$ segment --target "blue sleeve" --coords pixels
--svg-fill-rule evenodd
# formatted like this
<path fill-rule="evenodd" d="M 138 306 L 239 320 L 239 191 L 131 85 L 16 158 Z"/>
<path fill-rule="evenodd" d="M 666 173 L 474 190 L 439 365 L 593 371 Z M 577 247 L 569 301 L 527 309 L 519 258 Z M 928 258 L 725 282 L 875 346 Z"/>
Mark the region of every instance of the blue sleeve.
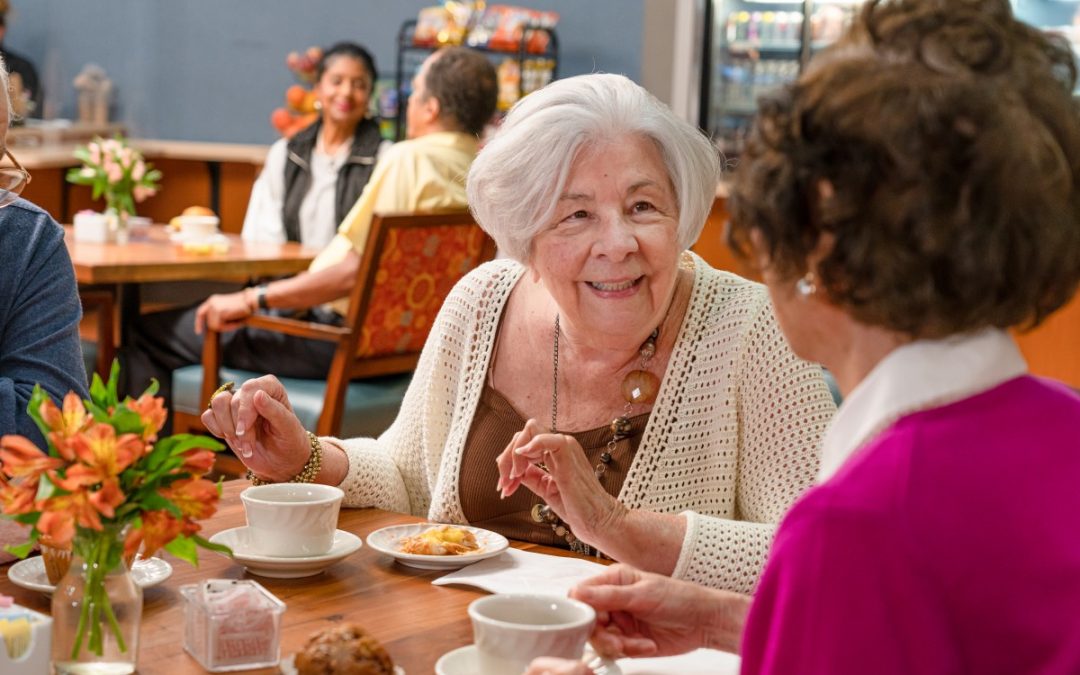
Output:
<path fill-rule="evenodd" d="M 18 433 L 42 445 L 45 441 L 25 411 L 35 384 L 39 383 L 59 404 L 65 393 L 74 390 L 82 397 L 87 397 L 87 383 L 78 330 L 81 317 L 81 307 L 72 264 L 63 240 L 63 229 L 44 212 L 22 201 L 0 210 L 0 304 L 0 434 Z"/>

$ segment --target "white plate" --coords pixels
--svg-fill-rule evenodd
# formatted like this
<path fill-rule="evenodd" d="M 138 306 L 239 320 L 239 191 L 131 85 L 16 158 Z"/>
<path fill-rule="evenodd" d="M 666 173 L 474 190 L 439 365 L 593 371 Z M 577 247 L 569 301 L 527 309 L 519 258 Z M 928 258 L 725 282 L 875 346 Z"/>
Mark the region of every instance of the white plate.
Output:
<path fill-rule="evenodd" d="M 367 537 L 367 543 L 372 548 L 393 557 L 401 564 L 415 568 L 443 570 L 460 568 L 478 561 L 498 555 L 509 547 L 509 541 L 499 533 L 465 525 L 453 525 L 473 533 L 480 547 L 478 551 L 462 555 L 426 555 L 405 553 L 399 550 L 401 540 L 406 537 L 413 536 L 440 524 L 434 523 L 419 523 L 386 527 L 370 533 Z"/>
<path fill-rule="evenodd" d="M 295 654 L 292 654 L 282 659 L 281 659 L 278 665 L 282 675 L 297 675 L 297 670 L 294 662 Z M 395 665 L 394 670 L 394 675 L 406 675 L 404 669 Z"/>
<path fill-rule="evenodd" d="M 435 675 L 475 675 L 478 671 L 477 649 L 475 645 L 469 645 L 451 651 L 443 655 L 435 664 Z M 583 659 L 596 675 L 621 675 L 622 671 L 616 663 L 610 660 L 601 658 L 587 645 Z"/>
<path fill-rule="evenodd" d="M 315 575 L 321 572 L 359 550 L 364 542 L 354 534 L 339 529 L 335 531 L 333 543 L 330 552 L 319 556 L 283 557 L 261 555 L 252 551 L 250 530 L 245 526 L 225 530 L 210 537 L 209 541 L 230 547 L 233 552 L 233 559 L 245 567 L 250 572 L 257 575 L 274 578 L 297 578 Z"/>
<path fill-rule="evenodd" d="M 41 592 L 50 596 L 56 588 L 49 582 L 41 556 L 36 556 L 14 563 L 8 570 L 8 577 L 11 582 L 20 587 Z M 148 559 L 138 558 L 132 565 L 131 574 L 134 582 L 144 589 L 161 583 L 170 577 L 173 571 L 172 566 L 166 561 L 160 558 L 154 557 Z"/>

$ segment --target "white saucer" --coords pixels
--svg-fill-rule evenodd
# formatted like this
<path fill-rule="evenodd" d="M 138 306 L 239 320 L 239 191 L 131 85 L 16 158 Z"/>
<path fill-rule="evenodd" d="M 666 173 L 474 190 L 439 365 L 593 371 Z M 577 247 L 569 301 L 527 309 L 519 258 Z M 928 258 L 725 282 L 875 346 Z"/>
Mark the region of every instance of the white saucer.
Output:
<path fill-rule="evenodd" d="M 478 671 L 477 649 L 475 645 L 467 645 L 444 654 L 435 664 L 435 675 L 475 675 Z M 601 658 L 592 651 L 587 645 L 583 659 L 596 675 L 621 675 L 622 671 L 616 663 L 610 660 Z"/>
<path fill-rule="evenodd" d="M 455 526 L 473 533 L 480 547 L 477 552 L 461 555 L 426 555 L 405 553 L 399 550 L 400 542 L 403 538 L 415 535 L 440 524 L 434 523 L 418 523 L 407 525 L 390 526 L 371 532 L 367 537 L 367 543 L 372 548 L 393 557 L 401 564 L 420 569 L 446 570 L 460 568 L 478 561 L 498 555 L 509 547 L 509 541 L 500 534 L 483 529 L 464 525 Z"/>
<path fill-rule="evenodd" d="M 297 670 L 294 662 L 295 654 L 291 654 L 286 657 L 281 659 L 278 665 L 281 675 L 297 675 Z M 395 665 L 394 670 L 394 675 L 406 675 L 404 669 Z"/>
<path fill-rule="evenodd" d="M 14 563 L 8 570 L 8 577 L 11 582 L 20 587 L 41 592 L 50 596 L 56 588 L 49 582 L 41 556 L 35 556 Z M 161 583 L 170 577 L 173 571 L 172 566 L 166 561 L 160 558 L 154 557 L 147 559 L 139 558 L 132 564 L 131 574 L 134 582 L 144 589 Z"/>
<path fill-rule="evenodd" d="M 229 243 L 229 238 L 224 234 L 219 232 L 208 235 L 178 232 L 174 232 L 169 235 L 169 239 L 174 243 L 181 244 L 212 244 Z"/>
<path fill-rule="evenodd" d="M 332 549 L 327 553 L 319 556 L 287 557 L 267 556 L 252 552 L 249 528 L 245 526 L 225 530 L 210 537 L 209 541 L 230 547 L 233 552 L 233 559 L 245 567 L 250 572 L 257 575 L 274 578 L 297 578 L 315 575 L 356 552 L 363 545 L 363 541 L 355 535 L 339 529 L 335 531 Z"/>

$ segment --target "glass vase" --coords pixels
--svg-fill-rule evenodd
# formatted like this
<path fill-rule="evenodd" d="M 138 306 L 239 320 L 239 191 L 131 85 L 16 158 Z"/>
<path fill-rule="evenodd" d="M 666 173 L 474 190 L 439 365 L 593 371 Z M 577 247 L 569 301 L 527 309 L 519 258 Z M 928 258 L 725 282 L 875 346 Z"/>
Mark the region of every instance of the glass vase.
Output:
<path fill-rule="evenodd" d="M 128 219 L 129 215 L 126 211 L 110 208 L 105 212 L 108 229 L 108 235 L 109 241 L 123 245 L 128 243 L 130 236 Z"/>
<path fill-rule="evenodd" d="M 57 585 L 52 597 L 52 671 L 58 675 L 126 675 L 135 671 L 142 606 L 142 589 L 135 584 L 128 567 L 123 560 L 124 530 L 107 527 L 103 532 L 80 530 L 75 539 L 72 563 L 67 573 Z"/>

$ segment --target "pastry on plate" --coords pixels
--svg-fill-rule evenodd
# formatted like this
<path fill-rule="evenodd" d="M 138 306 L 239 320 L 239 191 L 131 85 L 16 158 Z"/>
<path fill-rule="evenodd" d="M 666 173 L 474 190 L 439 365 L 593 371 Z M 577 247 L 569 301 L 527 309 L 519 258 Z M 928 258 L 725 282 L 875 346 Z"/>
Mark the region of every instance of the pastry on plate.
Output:
<path fill-rule="evenodd" d="M 310 636 L 304 647 L 295 654 L 294 664 L 298 675 L 394 675 L 394 665 L 384 647 L 361 627 L 353 623 L 345 623 L 320 630 Z"/>
<path fill-rule="evenodd" d="M 428 529 L 418 534 L 403 538 L 400 543 L 399 550 L 404 553 L 424 555 L 462 555 L 479 551 L 480 547 L 474 534 L 466 529 L 449 525 L 440 525 Z"/>

